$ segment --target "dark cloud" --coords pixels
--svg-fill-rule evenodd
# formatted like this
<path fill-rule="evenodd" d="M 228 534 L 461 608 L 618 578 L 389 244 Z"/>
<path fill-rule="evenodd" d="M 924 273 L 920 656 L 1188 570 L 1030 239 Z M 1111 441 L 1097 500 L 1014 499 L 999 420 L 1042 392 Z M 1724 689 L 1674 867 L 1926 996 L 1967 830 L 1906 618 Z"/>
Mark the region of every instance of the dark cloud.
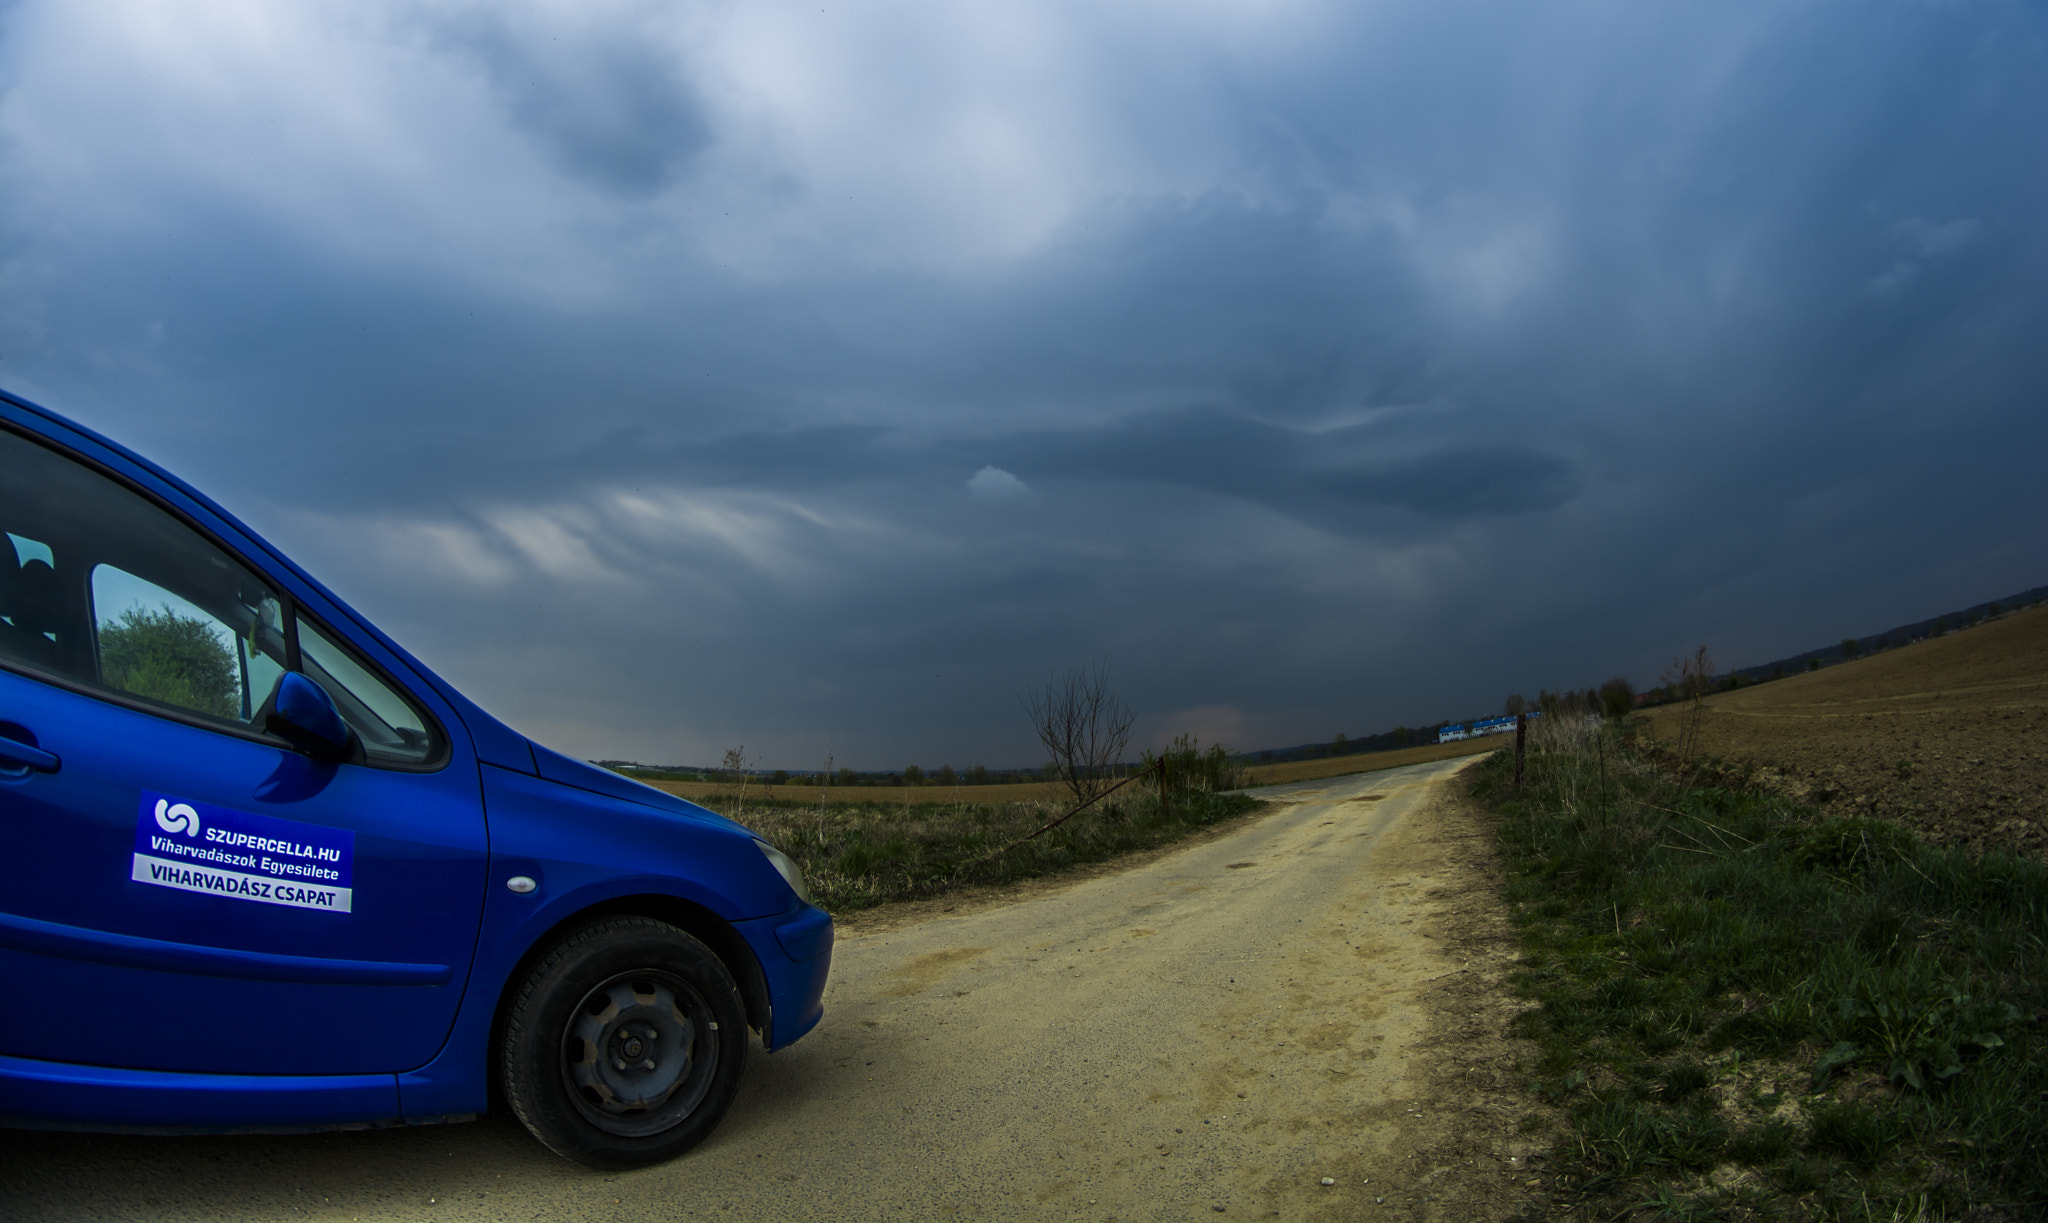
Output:
<path fill-rule="evenodd" d="M 1655 674 L 1691 643 L 1733 660 L 1769 657 L 2043 581 L 2048 313 L 2048 34 L 2024 4 L 1732 6 L 1696 11 L 1455 5 L 1130 21 L 1080 10 L 1030 10 L 1037 40 L 937 5 L 913 21 L 739 7 L 683 31 L 663 8 L 421 6 L 355 25 L 294 17 L 259 47 L 200 19 L 172 31 L 32 2 L 0 18 L 0 168 L 0 381 L 132 443 L 217 494 L 493 709 L 573 752 L 687 761 L 741 741 L 778 764 L 1030 763 L 1013 694 L 1050 667 L 1107 655 L 1155 734 L 1198 722 L 1281 743 L 1484 712 L 1507 691 Z"/>
<path fill-rule="evenodd" d="M 1372 505 L 1393 505 L 1433 514 L 1453 515 L 1530 513 L 1557 509 L 1577 492 L 1580 482 L 1572 465 L 1561 457 L 1530 450 L 1488 447 L 1429 456 L 1380 470 L 1320 473 L 1316 483 L 1336 498 Z"/>
<path fill-rule="evenodd" d="M 669 186 L 714 139 L 706 103 L 669 45 L 648 41 L 638 24 L 587 31 L 573 25 L 549 27 L 532 20 L 532 11 L 493 6 L 444 15 L 428 24 L 432 46 L 481 70 L 514 125 L 528 134 L 569 174 L 600 189 L 625 195 L 649 195 Z"/>

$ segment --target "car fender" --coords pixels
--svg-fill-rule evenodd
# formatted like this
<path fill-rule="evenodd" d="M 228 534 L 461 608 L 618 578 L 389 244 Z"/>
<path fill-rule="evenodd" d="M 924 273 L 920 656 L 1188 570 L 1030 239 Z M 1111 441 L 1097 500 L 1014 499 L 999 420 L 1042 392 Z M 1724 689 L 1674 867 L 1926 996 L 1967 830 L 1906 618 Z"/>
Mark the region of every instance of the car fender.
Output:
<path fill-rule="evenodd" d="M 479 1112 L 485 1106 L 488 1057 L 503 1002 L 530 957 L 566 928 L 612 911 L 662 916 L 695 933 L 725 960 L 771 1045 L 771 985 L 762 957 L 780 953 L 772 939 L 776 920 L 806 909 L 740 826 L 675 799 L 676 808 L 646 804 L 487 764 L 482 767 L 491 856 L 476 962 L 449 1040 L 433 1062 L 399 1078 L 402 1109 L 408 1118 Z"/>

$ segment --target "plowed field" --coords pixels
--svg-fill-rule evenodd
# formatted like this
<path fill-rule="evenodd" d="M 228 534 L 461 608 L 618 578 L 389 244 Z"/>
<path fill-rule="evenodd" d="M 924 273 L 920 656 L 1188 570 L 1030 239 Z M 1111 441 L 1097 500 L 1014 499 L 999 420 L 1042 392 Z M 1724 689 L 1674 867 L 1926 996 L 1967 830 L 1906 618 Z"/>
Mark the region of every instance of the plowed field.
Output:
<path fill-rule="evenodd" d="M 1762 779 L 1817 804 L 1830 815 L 1871 815 L 1901 821 L 1934 841 L 1986 848 L 2048 852 L 2048 604 L 1967 629 L 1831 668 L 1711 697 L 1705 702 L 1699 753 L 1763 766 Z M 1668 706 L 1651 711 L 1652 733 L 1667 744 L 1675 738 L 1684 707 Z"/>

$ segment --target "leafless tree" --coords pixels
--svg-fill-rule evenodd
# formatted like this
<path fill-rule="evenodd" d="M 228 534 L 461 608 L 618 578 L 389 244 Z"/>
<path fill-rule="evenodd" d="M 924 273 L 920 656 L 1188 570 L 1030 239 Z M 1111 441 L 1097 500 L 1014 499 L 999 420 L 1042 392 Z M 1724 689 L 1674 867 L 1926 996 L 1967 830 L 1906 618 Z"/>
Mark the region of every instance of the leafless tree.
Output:
<path fill-rule="evenodd" d="M 1135 714 L 1110 688 L 1108 663 L 1070 668 L 1063 677 L 1049 676 L 1042 691 L 1026 691 L 1019 698 L 1063 782 L 1072 790 L 1077 805 L 1089 803 L 1111 784 L 1113 767 L 1124 760 Z"/>
<path fill-rule="evenodd" d="M 1686 702 L 1687 706 L 1681 715 L 1676 751 L 1681 766 L 1689 765 L 1699 745 L 1701 723 L 1705 714 L 1704 700 L 1711 693 L 1715 665 L 1705 646 L 1701 645 L 1690 655 L 1678 656 L 1663 678 L 1677 699 Z"/>

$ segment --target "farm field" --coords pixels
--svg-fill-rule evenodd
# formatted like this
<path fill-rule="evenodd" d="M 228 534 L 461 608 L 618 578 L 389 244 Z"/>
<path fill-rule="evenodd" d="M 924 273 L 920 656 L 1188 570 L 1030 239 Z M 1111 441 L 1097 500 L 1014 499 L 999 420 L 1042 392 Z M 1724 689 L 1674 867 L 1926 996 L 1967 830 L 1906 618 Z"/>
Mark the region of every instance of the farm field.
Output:
<path fill-rule="evenodd" d="M 1250 766 L 1251 786 L 1275 785 L 1407 766 L 1481 753 L 1512 745 L 1512 736 L 1498 736 L 1482 739 L 1312 760 Z M 875 802 L 916 804 L 979 804 L 1059 802 L 1069 794 L 1065 786 L 1057 781 L 976 786 L 830 787 L 828 802 Z M 650 780 L 646 784 L 693 801 L 730 797 L 733 788 L 723 783 Z M 818 800 L 817 786 L 768 786 L 757 780 L 748 785 L 748 796 L 787 801 Z"/>
<path fill-rule="evenodd" d="M 1836 815 L 1868 815 L 1900 821 L 1932 841 L 1982 849 L 2048 850 L 2048 648 L 2048 604 L 1860 660 L 1707 698 L 1700 730 L 1699 754 L 1763 766 L 1759 779 Z M 1650 732 L 1662 743 L 1674 742 L 1686 707 L 1672 704 L 1649 712 Z"/>

